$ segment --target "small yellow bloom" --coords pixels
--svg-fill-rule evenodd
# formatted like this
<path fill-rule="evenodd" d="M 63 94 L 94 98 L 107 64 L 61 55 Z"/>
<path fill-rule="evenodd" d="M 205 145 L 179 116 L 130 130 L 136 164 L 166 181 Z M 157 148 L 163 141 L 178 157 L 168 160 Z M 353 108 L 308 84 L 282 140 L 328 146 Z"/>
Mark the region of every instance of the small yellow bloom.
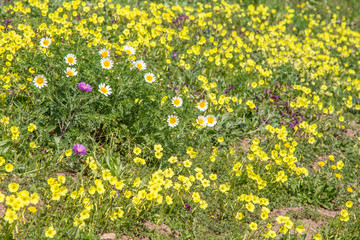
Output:
<path fill-rule="evenodd" d="M 346 204 L 347 207 L 350 208 L 354 205 L 353 204 L 351 201 L 347 201 Z"/>
<path fill-rule="evenodd" d="M 13 170 L 13 165 L 9 163 L 10 164 L 6 164 L 5 167 L 6 172 L 12 172 Z"/>
<path fill-rule="evenodd" d="M 53 226 L 48 227 L 45 231 L 45 236 L 50 238 L 54 238 L 55 235 L 57 231 L 55 230 Z"/>
<path fill-rule="evenodd" d="M 19 184 L 15 183 L 10 183 L 8 186 L 9 191 L 13 193 L 18 191 L 19 187 Z"/>
<path fill-rule="evenodd" d="M 257 229 L 258 225 L 256 223 L 252 222 L 249 224 L 250 229 L 254 231 L 255 230 Z"/>
<path fill-rule="evenodd" d="M 321 161 L 317 164 L 321 167 L 325 166 L 325 162 L 323 161 Z"/>
<path fill-rule="evenodd" d="M 37 146 L 35 142 L 32 142 L 29 144 L 31 148 L 36 148 Z"/>
<path fill-rule="evenodd" d="M 305 227 L 302 225 L 300 225 L 296 227 L 296 231 L 300 234 L 301 234 L 305 231 Z"/>
<path fill-rule="evenodd" d="M 28 206 L 28 210 L 33 213 L 37 212 L 37 210 L 34 206 L 30 206 L 29 208 Z"/>
<path fill-rule="evenodd" d="M 65 156 L 68 157 L 72 156 L 72 152 L 73 154 L 72 150 L 68 149 L 70 150 L 66 150 L 65 152 Z"/>

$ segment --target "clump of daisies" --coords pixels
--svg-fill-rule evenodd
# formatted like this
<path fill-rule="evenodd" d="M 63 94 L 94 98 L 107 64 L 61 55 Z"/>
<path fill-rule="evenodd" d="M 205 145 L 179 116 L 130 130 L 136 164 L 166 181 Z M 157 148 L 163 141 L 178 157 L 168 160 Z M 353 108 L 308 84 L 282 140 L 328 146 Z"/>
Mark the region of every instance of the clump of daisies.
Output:
<path fill-rule="evenodd" d="M 201 111 L 206 111 L 208 107 L 208 102 L 206 100 L 202 100 L 198 103 L 197 108 Z"/>
<path fill-rule="evenodd" d="M 40 46 L 43 47 L 48 48 L 51 44 L 52 43 L 51 38 L 42 38 L 40 41 Z"/>
<path fill-rule="evenodd" d="M 125 46 L 124 46 L 123 50 L 126 54 L 130 55 L 134 55 L 136 52 L 136 50 L 132 47 L 127 45 Z"/>
<path fill-rule="evenodd" d="M 204 127 L 207 125 L 207 120 L 205 116 L 198 116 L 197 121 L 196 119 L 197 124 L 198 124 Z"/>
<path fill-rule="evenodd" d="M 77 60 L 76 62 L 76 56 L 73 54 L 67 54 L 65 57 L 65 62 L 71 66 L 76 64 Z"/>
<path fill-rule="evenodd" d="M 68 68 L 65 70 L 65 72 L 67 77 L 76 76 L 78 73 L 75 68 L 66 67 Z"/>
<path fill-rule="evenodd" d="M 47 81 L 44 75 L 39 75 L 35 77 L 33 81 L 35 86 L 41 89 L 42 87 L 46 86 Z"/>
<path fill-rule="evenodd" d="M 183 102 L 182 98 L 178 97 L 173 97 L 172 99 L 172 103 L 176 108 L 177 106 L 177 108 L 182 106 Z"/>
<path fill-rule="evenodd" d="M 206 120 L 207 124 L 205 124 L 209 127 L 214 127 L 216 125 L 217 121 L 214 115 L 208 115 L 207 117 L 206 115 Z"/>
<path fill-rule="evenodd" d="M 111 58 L 103 58 L 101 61 L 102 68 L 107 69 L 111 69 L 113 66 L 113 61 L 109 59 Z"/>
<path fill-rule="evenodd" d="M 143 60 L 138 60 L 133 62 L 133 67 L 135 67 L 141 71 L 146 69 L 147 65 L 146 64 Z"/>
<path fill-rule="evenodd" d="M 156 78 L 154 74 L 152 73 L 148 73 L 144 75 L 145 81 L 149 83 L 151 83 L 155 82 Z"/>
<path fill-rule="evenodd" d="M 104 85 L 106 84 L 103 83 L 99 84 L 99 92 L 105 95 L 105 96 L 109 96 L 112 92 L 112 90 L 110 86 L 108 85 Z"/>
<path fill-rule="evenodd" d="M 102 57 L 102 58 L 106 58 L 109 57 L 110 53 L 111 52 L 107 49 L 104 48 L 102 49 L 98 52 Z"/>
<path fill-rule="evenodd" d="M 169 117 L 168 115 L 168 119 L 167 121 L 169 126 L 172 127 L 176 127 L 178 125 L 179 121 L 178 117 L 174 115 L 170 115 Z"/>

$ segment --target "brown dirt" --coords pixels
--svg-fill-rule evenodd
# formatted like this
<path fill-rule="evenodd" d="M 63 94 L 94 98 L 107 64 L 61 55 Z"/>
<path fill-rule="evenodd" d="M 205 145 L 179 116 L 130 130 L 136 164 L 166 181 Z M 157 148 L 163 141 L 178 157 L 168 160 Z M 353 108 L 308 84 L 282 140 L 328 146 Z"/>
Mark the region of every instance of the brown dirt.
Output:
<path fill-rule="evenodd" d="M 133 238 L 130 236 L 126 235 L 122 235 L 119 239 L 118 237 L 118 240 L 150 240 L 150 238 L 148 237 L 139 237 Z"/>
<path fill-rule="evenodd" d="M 240 142 L 240 148 L 245 152 L 249 152 L 249 149 L 251 145 L 251 141 L 247 139 L 242 139 Z"/>
<path fill-rule="evenodd" d="M 75 182 L 76 178 L 74 173 L 69 173 L 61 172 L 56 174 L 57 178 L 59 176 L 65 176 L 63 177 L 70 176 Z"/>
<path fill-rule="evenodd" d="M 320 228 L 325 225 L 326 225 L 326 223 L 322 221 L 315 222 L 314 220 L 305 218 L 303 219 L 299 219 L 302 223 L 305 228 L 305 232 L 303 234 L 307 233 L 305 240 L 311 240 L 313 235 L 317 233 Z M 269 217 L 275 220 L 277 216 L 285 216 L 289 211 L 298 212 L 303 212 L 305 208 L 301 207 L 293 207 L 295 208 L 291 208 L 275 209 L 269 213 Z M 324 216 L 330 217 L 332 218 L 336 216 L 341 211 L 333 211 L 321 208 L 317 210 L 317 212 Z M 273 225 L 273 230 L 277 232 L 281 225 L 276 222 Z"/>
<path fill-rule="evenodd" d="M 107 240 L 116 239 L 116 234 L 114 233 L 106 233 L 101 235 L 100 240 Z"/>
<path fill-rule="evenodd" d="M 1 219 L 4 215 L 6 209 L 4 204 L 0 204 L 0 217 Z"/>
<path fill-rule="evenodd" d="M 349 127 L 351 128 L 346 129 L 346 131 L 344 135 L 345 137 L 350 138 L 354 138 L 359 136 L 360 132 L 360 124 L 359 124 L 354 121 L 353 121 L 349 123 Z"/>
<path fill-rule="evenodd" d="M 145 220 L 143 224 L 148 228 L 151 230 L 155 230 L 154 229 L 159 233 L 166 236 L 174 238 L 178 238 L 180 235 L 181 234 L 177 231 L 176 230 L 172 231 L 168 226 L 164 224 L 158 225 L 149 221 Z"/>
<path fill-rule="evenodd" d="M 333 218 L 338 214 L 340 214 L 341 211 L 339 210 L 330 210 L 322 208 L 318 209 L 318 212 L 322 215 L 327 216 Z"/>

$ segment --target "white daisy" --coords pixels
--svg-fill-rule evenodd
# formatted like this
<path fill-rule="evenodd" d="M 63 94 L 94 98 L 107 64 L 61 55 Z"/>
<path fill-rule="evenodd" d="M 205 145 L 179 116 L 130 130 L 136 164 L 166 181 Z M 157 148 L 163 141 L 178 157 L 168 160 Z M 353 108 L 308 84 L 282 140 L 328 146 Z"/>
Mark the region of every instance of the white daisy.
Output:
<path fill-rule="evenodd" d="M 73 54 L 67 54 L 67 56 L 65 56 L 65 60 L 67 64 L 68 63 L 71 67 L 71 65 L 75 65 L 76 63 L 76 56 Z"/>
<path fill-rule="evenodd" d="M 182 98 L 178 97 L 173 97 L 172 100 L 172 104 L 176 107 L 181 107 L 183 103 Z"/>
<path fill-rule="evenodd" d="M 109 85 L 104 85 L 106 84 L 102 83 L 100 84 L 99 85 L 99 92 L 100 92 L 106 96 L 109 96 L 112 92 L 112 90 Z"/>
<path fill-rule="evenodd" d="M 153 83 L 156 79 L 155 75 L 152 73 L 148 73 L 144 75 L 145 81 L 149 83 Z"/>
<path fill-rule="evenodd" d="M 216 125 L 217 121 L 215 117 L 216 116 L 210 115 L 206 116 L 206 118 L 207 126 L 212 127 Z"/>
<path fill-rule="evenodd" d="M 101 61 L 102 68 L 107 69 L 111 69 L 113 66 L 113 61 L 108 58 L 103 58 Z"/>
<path fill-rule="evenodd" d="M 204 111 L 207 110 L 208 106 L 208 102 L 206 100 L 202 100 L 198 103 L 197 107 L 200 111 Z"/>
<path fill-rule="evenodd" d="M 138 60 L 133 63 L 135 67 L 142 71 L 143 70 L 145 70 L 147 66 L 145 62 L 142 60 Z"/>
<path fill-rule="evenodd" d="M 98 53 L 104 58 L 109 57 L 110 53 L 110 51 L 104 48 L 105 49 L 101 49 Z"/>
<path fill-rule="evenodd" d="M 78 73 L 75 68 L 73 68 L 67 67 L 67 69 L 63 72 L 65 72 L 67 77 L 76 76 Z"/>
<path fill-rule="evenodd" d="M 44 75 L 39 75 L 35 77 L 33 81 L 35 86 L 41 89 L 42 87 L 46 86 L 47 81 Z"/>
<path fill-rule="evenodd" d="M 170 127 L 174 127 L 177 126 L 179 121 L 177 116 L 171 115 L 169 116 L 168 117 L 168 121 L 167 119 L 168 124 Z"/>
<path fill-rule="evenodd" d="M 197 121 L 196 119 L 197 124 L 201 125 L 202 126 L 206 126 L 207 125 L 207 121 L 206 117 L 202 116 L 198 116 Z"/>
<path fill-rule="evenodd" d="M 124 46 L 123 51 L 126 51 L 124 52 L 129 55 L 133 55 L 137 52 L 136 51 L 133 47 L 126 45 L 128 46 Z"/>
<path fill-rule="evenodd" d="M 52 42 L 51 39 L 52 38 L 42 38 L 40 41 L 40 46 L 43 47 L 48 48 Z"/>

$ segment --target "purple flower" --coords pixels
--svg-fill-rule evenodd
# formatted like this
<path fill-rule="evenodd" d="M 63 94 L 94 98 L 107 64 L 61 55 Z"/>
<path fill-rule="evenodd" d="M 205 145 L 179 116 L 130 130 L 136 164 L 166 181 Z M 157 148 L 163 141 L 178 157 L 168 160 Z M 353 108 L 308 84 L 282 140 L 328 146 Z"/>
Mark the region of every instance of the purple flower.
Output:
<path fill-rule="evenodd" d="M 83 91 L 87 91 L 88 92 L 92 91 L 92 87 L 88 84 L 84 82 L 81 82 L 77 85 L 79 86 L 77 87 Z"/>
<path fill-rule="evenodd" d="M 175 51 L 173 54 L 174 59 L 175 58 L 177 57 L 177 53 Z"/>
<path fill-rule="evenodd" d="M 185 202 L 184 206 L 187 210 L 191 211 L 193 207 L 190 205 L 186 203 Z"/>
<path fill-rule="evenodd" d="M 73 149 L 75 153 L 82 155 L 83 155 L 85 154 L 87 150 L 85 146 L 81 144 L 76 144 Z"/>

